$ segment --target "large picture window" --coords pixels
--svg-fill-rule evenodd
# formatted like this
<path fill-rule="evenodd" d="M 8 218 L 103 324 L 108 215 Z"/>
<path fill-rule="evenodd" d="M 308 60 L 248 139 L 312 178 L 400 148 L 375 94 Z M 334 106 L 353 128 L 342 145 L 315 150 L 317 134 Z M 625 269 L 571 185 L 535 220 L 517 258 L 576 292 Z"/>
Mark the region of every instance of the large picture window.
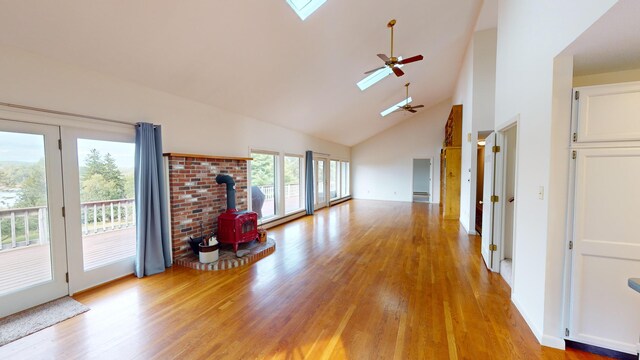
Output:
<path fill-rule="evenodd" d="M 277 215 L 277 199 L 278 199 L 276 171 L 276 155 L 274 154 L 253 152 L 251 155 L 252 159 L 251 164 L 251 198 L 252 210 L 258 214 L 259 221 L 263 221 Z"/>
<path fill-rule="evenodd" d="M 284 156 L 284 204 L 285 214 L 287 214 L 298 210 L 303 209 L 301 193 L 302 166 L 303 162 L 301 156 Z"/>

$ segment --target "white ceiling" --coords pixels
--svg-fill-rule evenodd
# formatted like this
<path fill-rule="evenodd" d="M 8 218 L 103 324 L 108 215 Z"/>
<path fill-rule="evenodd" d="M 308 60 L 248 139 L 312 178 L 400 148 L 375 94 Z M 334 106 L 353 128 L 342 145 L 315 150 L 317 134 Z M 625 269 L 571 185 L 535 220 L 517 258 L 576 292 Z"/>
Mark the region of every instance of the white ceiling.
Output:
<path fill-rule="evenodd" d="M 640 69 L 640 22 L 637 17 L 640 12 L 640 1 L 634 0 L 621 0 L 587 30 L 572 44 L 564 52 L 574 56 L 574 75 L 578 76 L 635 69 Z"/>
<path fill-rule="evenodd" d="M 382 118 L 379 112 L 404 98 L 404 84 L 410 80 L 414 104 L 424 104 L 427 108 L 451 96 L 453 91 L 466 46 L 475 27 L 483 0 L 429 0 L 413 1 L 329 0 L 305 21 L 301 21 L 284 0 L 189 1 L 161 0 L 121 0 L 99 1 L 73 0 L 21 0 L 3 1 L 0 16 L 0 43 L 21 48 L 72 64 L 105 73 L 174 94 L 349 146 L 356 144 L 408 118 L 408 114 L 396 114 Z M 376 53 L 389 53 L 389 31 L 385 25 L 392 18 L 396 19 L 395 53 L 405 57 L 423 53 L 425 60 L 404 67 L 406 75 L 400 78 L 389 77 L 361 93 L 355 84 L 365 76 L 363 72 L 382 65 Z M 482 15 L 482 28 L 495 24 L 495 14 Z"/>

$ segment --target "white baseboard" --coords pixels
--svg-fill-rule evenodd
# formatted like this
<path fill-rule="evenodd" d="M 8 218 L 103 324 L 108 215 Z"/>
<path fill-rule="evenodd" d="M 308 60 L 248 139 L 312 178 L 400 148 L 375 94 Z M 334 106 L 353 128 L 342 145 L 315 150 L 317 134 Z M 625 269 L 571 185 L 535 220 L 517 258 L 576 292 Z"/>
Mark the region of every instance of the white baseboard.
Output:
<path fill-rule="evenodd" d="M 563 338 L 559 338 L 557 337 L 544 334 L 542 337 L 541 345 L 545 346 L 562 350 L 565 350 L 565 342 Z"/>
<path fill-rule="evenodd" d="M 528 315 L 523 309 L 521 305 L 518 301 L 516 295 L 516 293 L 512 293 L 511 300 L 516 307 L 519 312 L 522 316 L 532 332 L 540 344 L 542 344 L 543 335 L 541 331 L 535 326 Z"/>

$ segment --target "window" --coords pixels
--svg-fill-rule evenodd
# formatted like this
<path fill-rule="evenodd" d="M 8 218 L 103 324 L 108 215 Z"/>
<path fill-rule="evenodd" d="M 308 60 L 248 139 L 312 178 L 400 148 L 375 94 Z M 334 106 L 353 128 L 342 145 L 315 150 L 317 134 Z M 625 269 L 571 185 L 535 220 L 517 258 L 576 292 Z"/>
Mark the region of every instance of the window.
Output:
<path fill-rule="evenodd" d="M 412 98 L 410 97 L 407 99 L 403 100 L 400 102 L 392 106 L 385 110 L 380 113 L 383 117 L 388 115 L 393 112 L 397 110 L 399 110 L 399 108 L 412 102 Z"/>
<path fill-rule="evenodd" d="M 134 180 L 134 163 L 135 143 L 130 143 L 79 138 L 77 142 L 77 160 L 79 165 L 80 203 L 80 221 L 82 229 L 83 267 L 85 271 L 99 267 L 134 256 L 136 252 L 136 240 Z"/>
<path fill-rule="evenodd" d="M 349 162 L 343 161 L 340 162 L 341 168 L 341 197 L 345 197 L 350 195 L 350 166 Z"/>
<path fill-rule="evenodd" d="M 287 2 L 300 18 L 304 20 L 326 2 L 326 0 L 287 0 Z"/>
<path fill-rule="evenodd" d="M 302 173 L 302 165 L 303 161 L 301 156 L 284 156 L 284 204 L 285 214 L 287 214 L 302 209 L 301 185 Z"/>
<path fill-rule="evenodd" d="M 330 199 L 335 199 L 340 197 L 339 187 L 340 169 L 339 164 L 340 162 L 336 160 L 331 160 L 330 163 Z"/>
<path fill-rule="evenodd" d="M 250 156 L 254 159 L 251 162 L 251 198 L 252 210 L 258 214 L 258 219 L 263 221 L 277 215 L 277 201 L 278 197 L 276 176 L 276 155 L 274 154 L 253 152 Z"/>

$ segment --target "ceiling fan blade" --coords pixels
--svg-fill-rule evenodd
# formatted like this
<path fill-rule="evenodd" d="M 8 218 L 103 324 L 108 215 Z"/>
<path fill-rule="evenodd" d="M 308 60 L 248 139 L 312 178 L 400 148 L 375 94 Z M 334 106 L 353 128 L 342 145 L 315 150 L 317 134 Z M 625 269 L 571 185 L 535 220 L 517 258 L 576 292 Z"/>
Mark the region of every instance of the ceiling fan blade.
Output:
<path fill-rule="evenodd" d="M 423 105 L 415 105 L 417 106 L 412 106 L 412 109 L 421 108 L 425 106 Z"/>
<path fill-rule="evenodd" d="M 370 74 L 374 72 L 378 71 L 385 68 L 385 66 L 384 66 L 377 68 L 366 72 L 363 74 Z"/>
<path fill-rule="evenodd" d="M 378 54 L 376 55 L 386 63 L 390 61 L 389 57 L 384 54 Z"/>
<path fill-rule="evenodd" d="M 406 110 L 412 113 L 416 113 L 417 111 L 412 109 L 408 109 Z"/>
<path fill-rule="evenodd" d="M 418 61 L 423 60 L 423 56 L 421 55 L 415 55 L 417 56 L 410 57 L 402 60 L 397 63 L 399 64 L 406 64 Z"/>
<path fill-rule="evenodd" d="M 397 77 L 399 77 L 405 74 L 404 73 L 400 68 L 394 66 L 392 69 L 392 70 Z"/>

